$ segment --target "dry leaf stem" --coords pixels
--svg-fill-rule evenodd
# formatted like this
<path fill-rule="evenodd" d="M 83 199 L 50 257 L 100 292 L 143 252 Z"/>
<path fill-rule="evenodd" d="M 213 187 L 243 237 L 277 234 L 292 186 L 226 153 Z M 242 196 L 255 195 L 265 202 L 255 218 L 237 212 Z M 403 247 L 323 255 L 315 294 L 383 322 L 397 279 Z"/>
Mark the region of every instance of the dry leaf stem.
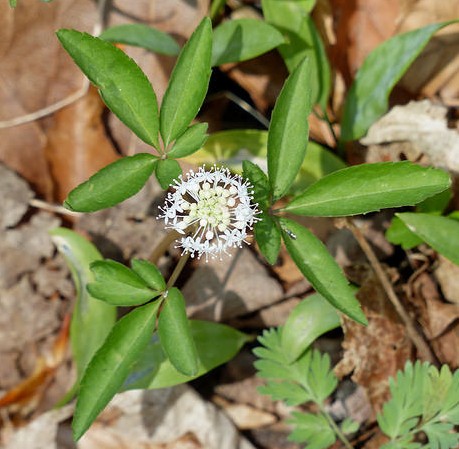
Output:
<path fill-rule="evenodd" d="M 373 250 L 360 230 L 351 219 L 345 219 L 345 226 L 350 230 L 369 261 L 371 266 L 380 282 L 393 306 L 405 325 L 409 337 L 415 346 L 421 358 L 435 365 L 439 365 L 437 359 L 431 349 L 426 342 L 423 337 L 417 329 L 412 319 L 407 312 L 394 291 L 393 287 L 376 256 Z"/>

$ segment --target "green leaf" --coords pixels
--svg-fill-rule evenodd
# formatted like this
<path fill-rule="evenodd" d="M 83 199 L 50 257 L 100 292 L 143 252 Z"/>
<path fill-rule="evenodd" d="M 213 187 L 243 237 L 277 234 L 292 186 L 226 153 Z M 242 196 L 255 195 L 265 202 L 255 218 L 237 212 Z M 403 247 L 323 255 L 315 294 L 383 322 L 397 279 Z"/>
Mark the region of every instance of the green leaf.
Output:
<path fill-rule="evenodd" d="M 268 262 L 269 264 L 274 265 L 276 262 L 279 254 L 281 241 L 281 235 L 276 219 L 267 213 L 264 212 L 257 217 L 261 220 L 256 222 L 254 228 L 254 235 L 261 252 Z"/>
<path fill-rule="evenodd" d="M 149 81 L 137 64 L 122 51 L 110 43 L 98 38 L 73 30 L 60 29 L 57 33 L 58 38 L 65 49 L 83 72 L 99 90 L 102 98 L 111 111 L 143 141 L 158 148 L 158 133 L 159 125 L 157 101 L 155 93 Z"/>
<path fill-rule="evenodd" d="M 442 192 L 433 196 L 428 198 L 416 206 L 416 212 L 435 214 L 441 215 L 447 207 L 452 197 L 452 192 L 450 187 Z"/>
<path fill-rule="evenodd" d="M 77 385 L 92 356 L 99 349 L 115 323 L 116 319 L 116 307 L 104 303 L 90 296 L 86 289 L 87 284 L 93 281 L 93 275 L 88 267 L 92 262 L 103 259 L 98 250 L 82 236 L 66 228 L 56 228 L 50 232 L 52 241 L 64 258 L 71 272 L 76 291 L 76 301 L 72 315 L 70 330 L 70 338 L 73 356 L 77 369 Z"/>
<path fill-rule="evenodd" d="M 189 322 L 186 315 L 185 301 L 180 291 L 176 288 L 171 288 L 168 293 L 159 317 L 158 329 L 161 345 L 169 360 L 178 371 L 187 376 L 194 376 L 198 373 L 199 359 L 195 343 L 192 336 Z"/>
<path fill-rule="evenodd" d="M 307 59 L 302 62 L 288 78 L 277 100 L 273 111 L 268 134 L 268 176 L 272 187 L 273 201 L 281 198 L 288 190 L 295 178 L 305 157 L 309 131 L 308 118 L 311 108 L 310 85 L 310 67 Z"/>
<path fill-rule="evenodd" d="M 173 146 L 168 152 L 168 157 L 175 158 L 180 158 L 188 156 L 192 154 L 198 150 L 203 146 L 206 141 L 208 136 L 207 133 L 208 123 L 198 123 L 187 128 L 187 129 L 182 135 L 178 137 Z"/>
<path fill-rule="evenodd" d="M 341 431 L 346 435 L 351 434 L 357 432 L 360 426 L 359 422 L 353 420 L 349 418 L 345 418 L 341 424 Z"/>
<path fill-rule="evenodd" d="M 299 173 L 294 183 L 289 190 L 289 194 L 297 195 L 302 192 L 308 187 L 318 180 L 331 173 L 341 169 L 346 168 L 346 164 L 338 157 L 333 153 L 315 142 L 309 141 L 308 144 L 305 157 Z"/>
<path fill-rule="evenodd" d="M 234 130 L 218 132 L 210 135 L 202 150 L 186 159 L 195 165 L 210 164 L 220 164 L 225 160 L 225 166 L 236 172 L 241 172 L 241 167 L 246 160 L 258 165 L 263 171 L 267 171 L 266 157 L 267 153 L 267 131 L 249 130 Z M 346 167 L 345 163 L 334 154 L 315 142 L 310 141 L 307 146 L 306 155 L 294 182 L 289 190 L 290 194 L 297 194 L 324 176 L 335 171 Z"/>
<path fill-rule="evenodd" d="M 136 308 L 116 323 L 103 345 L 97 352 L 89 364 L 81 382 L 81 386 L 72 424 L 75 442 L 80 438 L 120 388 L 128 375 L 133 364 L 147 344 L 154 329 L 157 311 L 160 302 L 156 301 L 141 307 Z"/>
<path fill-rule="evenodd" d="M 340 326 L 340 319 L 336 309 L 332 306 L 319 294 L 314 294 L 309 296 L 298 304 L 292 311 L 283 327 L 282 338 L 282 344 L 285 349 L 287 359 L 290 363 L 296 360 L 318 337 L 327 332 Z"/>
<path fill-rule="evenodd" d="M 313 5 L 311 1 L 267 0 L 262 0 L 263 14 L 267 21 L 278 28 L 286 37 L 287 42 L 279 47 L 279 51 L 283 58 L 289 71 L 291 73 L 304 58 L 308 57 L 310 61 L 312 98 L 313 104 L 317 103 L 325 107 L 329 96 L 331 81 L 330 68 L 323 43 L 315 25 L 309 13 Z"/>
<path fill-rule="evenodd" d="M 407 161 L 402 162 L 387 162 L 371 164 L 364 164 L 342 169 L 327 176 L 318 181 L 292 200 L 284 209 L 285 210 L 299 215 L 314 216 L 342 216 L 362 214 L 387 208 L 413 205 L 448 188 L 451 182 L 447 173 L 439 169 L 422 167 Z"/>
<path fill-rule="evenodd" d="M 445 217 L 428 214 L 416 213 L 400 213 L 396 215 L 408 228 L 408 229 L 438 252 L 450 260 L 457 265 L 459 265 L 459 221 Z"/>
<path fill-rule="evenodd" d="M 226 325 L 207 321 L 189 320 L 191 334 L 196 346 L 198 357 L 198 368 L 195 376 L 188 376 L 178 371 L 167 358 L 162 348 L 156 333 L 138 359 L 124 385 L 124 389 L 136 389 L 145 388 L 152 389 L 163 388 L 187 382 L 206 373 L 233 358 L 244 344 L 250 340 L 248 336 Z"/>
<path fill-rule="evenodd" d="M 110 260 L 100 260 L 92 263 L 90 267 L 96 281 L 88 284 L 87 288 L 89 293 L 94 297 L 113 305 L 122 306 L 133 306 L 143 304 L 154 297 L 159 296 L 161 292 L 150 289 L 145 281 L 136 273 L 120 263 Z"/>
<path fill-rule="evenodd" d="M 157 162 L 156 168 L 156 176 L 162 188 L 166 189 L 172 184 L 174 180 L 178 178 L 181 173 L 182 175 L 182 170 L 179 164 L 176 160 L 172 159 L 162 159 Z"/>
<path fill-rule="evenodd" d="M 341 137 L 342 141 L 358 140 L 378 118 L 385 113 L 388 107 L 388 99 L 391 91 L 426 45 L 437 31 L 454 22 L 443 22 L 426 26 L 422 28 L 398 35 L 384 42 L 369 54 L 359 70 L 346 98 L 341 127 Z"/>
<path fill-rule="evenodd" d="M 63 205 L 70 210 L 81 212 L 92 212 L 113 206 L 123 201 L 137 193 L 145 184 L 153 172 L 157 161 L 156 157 L 150 154 L 145 153 L 141 153 L 136 155 L 125 157 L 114 162 L 105 167 L 89 178 L 89 180 L 81 184 L 71 191 Z"/>
<path fill-rule="evenodd" d="M 310 413 L 292 412 L 292 418 L 286 422 L 294 427 L 289 437 L 289 441 L 293 441 L 303 443 L 307 442 L 307 449 L 325 449 L 331 447 L 336 440 L 336 436 L 333 430 L 330 426 L 326 418 L 322 415 L 314 415 Z"/>
<path fill-rule="evenodd" d="M 195 117 L 201 106 L 206 94 L 211 72 L 212 35 L 211 22 L 209 18 L 204 18 L 183 48 L 180 54 L 172 74 L 162 102 L 160 116 L 160 128 L 165 147 L 183 133 L 189 124 Z"/>
<path fill-rule="evenodd" d="M 401 219 L 395 216 L 392 220 L 390 225 L 385 234 L 387 240 L 391 243 L 395 245 L 401 245 L 403 249 L 407 250 L 413 248 L 417 246 L 423 242 L 417 235 L 410 231 L 408 227 L 405 225 Z"/>
<path fill-rule="evenodd" d="M 210 18 L 213 20 L 219 15 L 224 6 L 226 2 L 226 0 L 213 0 L 211 3 L 209 14 Z"/>
<path fill-rule="evenodd" d="M 259 208 L 264 211 L 268 209 L 271 205 L 270 196 L 270 186 L 269 181 L 266 175 L 260 167 L 254 163 L 246 160 L 242 161 L 243 173 L 243 177 L 249 180 L 253 187 L 253 192 L 254 202 L 258 204 Z"/>
<path fill-rule="evenodd" d="M 9 4 L 11 8 L 15 8 L 17 5 L 17 0 L 9 0 Z"/>
<path fill-rule="evenodd" d="M 222 64 L 233 62 L 239 62 L 254 58 L 273 49 L 281 44 L 285 41 L 283 35 L 273 27 L 261 20 L 246 18 L 225 21 L 214 29 L 212 55 L 212 66 L 218 66 Z"/>
<path fill-rule="evenodd" d="M 99 37 L 107 41 L 121 43 L 146 49 L 156 53 L 173 56 L 178 55 L 180 51 L 180 47 L 174 39 L 168 34 L 154 28 L 141 24 L 124 24 L 115 26 L 108 28 L 101 33 Z"/>
<path fill-rule="evenodd" d="M 166 289 L 166 283 L 159 269 L 155 265 L 150 262 L 146 260 L 140 259 L 131 259 L 131 266 L 133 271 L 142 278 L 146 285 L 152 289 L 161 292 Z"/>
<path fill-rule="evenodd" d="M 354 294 L 353 290 L 339 267 L 322 242 L 315 237 L 310 231 L 294 221 L 284 218 L 279 218 L 283 239 L 286 246 L 287 250 L 295 263 L 303 274 L 311 283 L 315 290 L 319 293 L 335 307 L 356 321 L 362 324 L 367 324 L 367 321 Z"/>

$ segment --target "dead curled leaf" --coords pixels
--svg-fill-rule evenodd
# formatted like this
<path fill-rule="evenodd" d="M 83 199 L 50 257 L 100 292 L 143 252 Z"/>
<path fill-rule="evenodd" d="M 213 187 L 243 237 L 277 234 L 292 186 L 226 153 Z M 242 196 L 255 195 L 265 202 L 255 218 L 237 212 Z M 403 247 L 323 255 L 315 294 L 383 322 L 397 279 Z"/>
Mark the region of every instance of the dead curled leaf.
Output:
<path fill-rule="evenodd" d="M 60 47 L 54 33 L 57 28 L 66 27 L 89 31 L 96 20 L 96 6 L 91 0 L 64 0 L 57 2 L 45 3 L 32 0 L 22 0 L 15 9 L 10 8 L 7 2 L 0 2 L 0 57 L 2 68 L 0 75 L 0 121 L 8 120 L 32 113 L 58 101 L 81 88 L 83 77 L 80 71 Z M 19 173 L 33 185 L 37 191 L 47 199 L 51 199 L 52 184 L 44 152 L 48 122 L 41 120 L 18 126 L 0 129 L 0 159 Z"/>
<path fill-rule="evenodd" d="M 64 361 L 68 345 L 70 321 L 70 315 L 67 315 L 62 324 L 61 329 L 55 340 L 51 353 L 46 356 L 40 356 L 37 360 L 35 368 L 31 375 L 26 378 L 19 384 L 7 391 L 4 395 L 0 397 L 0 408 L 8 407 L 11 412 L 17 412 L 20 414 L 30 411 L 30 407 L 35 408 L 38 403 L 42 398 L 48 385 L 52 380 L 59 365 Z"/>
<path fill-rule="evenodd" d="M 409 282 L 406 289 L 407 293 L 407 297 L 415 310 L 419 321 L 435 352 L 440 362 L 449 364 L 452 369 L 459 368 L 459 304 L 454 304 L 446 303 L 442 301 L 435 282 L 432 277 L 428 272 L 424 271 Z"/>

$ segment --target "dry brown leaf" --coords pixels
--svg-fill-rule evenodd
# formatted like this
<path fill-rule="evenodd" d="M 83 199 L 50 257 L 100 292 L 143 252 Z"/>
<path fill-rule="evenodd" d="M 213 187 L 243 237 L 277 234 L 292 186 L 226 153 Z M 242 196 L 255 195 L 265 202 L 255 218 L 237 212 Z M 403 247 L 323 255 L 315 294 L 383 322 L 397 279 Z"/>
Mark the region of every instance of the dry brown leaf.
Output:
<path fill-rule="evenodd" d="M 459 267 L 455 264 L 439 254 L 438 256 L 436 268 L 434 272 L 434 276 L 439 284 L 441 291 L 445 299 L 448 301 L 459 305 Z"/>
<path fill-rule="evenodd" d="M 20 415 L 25 415 L 29 413 L 31 409 L 35 409 L 37 405 L 41 400 L 49 384 L 52 380 L 59 365 L 64 361 L 68 345 L 70 322 L 70 315 L 67 315 L 62 324 L 61 330 L 57 336 L 50 354 L 46 356 L 40 356 L 37 360 L 36 365 L 33 372 L 19 384 L 9 390 L 0 397 L 0 408 L 7 407 L 10 413 L 17 413 Z"/>
<path fill-rule="evenodd" d="M 400 322 L 396 313 L 377 279 L 369 272 L 357 295 L 369 323 L 366 327 L 345 318 L 343 324 L 345 336 L 343 344 L 344 353 L 343 358 L 335 368 L 335 373 L 340 377 L 352 374 L 352 380 L 366 389 L 368 397 L 375 413 L 380 411 L 383 403 L 389 399 L 388 379 L 405 366 L 406 361 L 412 356 L 413 346 L 406 333 L 404 325 Z"/>
<path fill-rule="evenodd" d="M 447 119 L 447 108 L 441 105 L 435 104 L 428 100 L 414 101 L 402 106 L 396 106 L 370 127 L 367 135 L 360 142 L 369 146 L 366 155 L 366 162 L 377 162 L 383 160 L 400 160 L 401 158 L 419 162 L 422 157 L 422 162 L 454 172 L 459 173 L 459 132 L 455 129 L 449 129 Z"/>
<path fill-rule="evenodd" d="M 333 15 L 335 32 L 335 43 L 330 46 L 329 51 L 332 66 L 340 72 L 348 86 L 365 58 L 375 47 L 395 34 L 396 30 L 396 23 L 400 13 L 400 0 L 356 0 L 351 2 L 347 0 L 329 0 L 330 8 Z"/>
<path fill-rule="evenodd" d="M 31 113 L 62 99 L 80 88 L 83 82 L 83 75 L 61 48 L 55 35 L 56 29 L 64 27 L 90 31 L 97 18 L 95 3 L 89 0 L 62 0 L 58 2 L 46 3 L 29 0 L 22 0 L 15 9 L 10 8 L 7 2 L 0 2 L 0 58 L 1 62 L 0 81 L 0 121 L 9 120 Z M 52 185 L 44 152 L 46 141 L 46 122 L 40 121 L 4 129 L 0 129 L 0 159 L 27 179 L 47 199 L 51 198 Z"/>
<path fill-rule="evenodd" d="M 243 403 L 233 403 L 218 395 L 214 395 L 212 401 L 221 408 L 223 409 L 239 430 L 257 429 L 274 423 L 277 421 L 276 416 L 272 414 Z"/>
<path fill-rule="evenodd" d="M 439 31 L 416 60 L 402 80 L 400 84 L 410 92 L 424 95 L 429 97 L 438 94 L 446 104 L 458 105 L 459 91 L 459 24 L 453 24 Z M 457 19 L 459 15 L 459 3 L 454 1 L 420 0 L 400 0 L 400 8 L 399 31 L 403 32 L 418 28 L 433 23 Z"/>
<path fill-rule="evenodd" d="M 257 109 L 263 113 L 267 112 L 269 108 L 273 107 L 288 74 L 287 70 L 283 61 L 278 53 L 273 51 L 260 56 L 254 60 L 250 60 L 235 64 L 226 64 L 220 68 L 232 79 L 248 92 L 254 102 Z"/>
<path fill-rule="evenodd" d="M 48 141 L 44 151 L 50 168 L 54 185 L 53 197 L 55 201 L 61 202 L 66 198 L 69 191 L 85 180 L 94 173 L 119 158 L 106 134 L 102 120 L 102 115 L 105 107 L 96 89 L 92 86 L 85 96 L 71 105 L 58 111 L 53 118 L 53 123 L 47 134 Z"/>
<path fill-rule="evenodd" d="M 432 346 L 440 362 L 449 364 L 453 368 L 459 367 L 459 304 L 444 303 L 441 299 L 436 285 L 430 274 L 424 271 L 417 275 L 408 285 L 407 292 L 407 296 L 415 309 L 419 321 L 422 325 L 424 332 L 429 339 Z"/>

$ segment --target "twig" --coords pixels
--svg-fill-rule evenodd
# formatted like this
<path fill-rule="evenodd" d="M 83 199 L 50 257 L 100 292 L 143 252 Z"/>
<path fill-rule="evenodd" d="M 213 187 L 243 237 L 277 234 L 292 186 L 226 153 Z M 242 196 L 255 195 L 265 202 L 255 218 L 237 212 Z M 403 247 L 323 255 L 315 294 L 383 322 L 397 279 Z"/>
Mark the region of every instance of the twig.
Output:
<path fill-rule="evenodd" d="M 2 129 L 21 125 L 26 124 L 50 115 L 63 108 L 75 102 L 84 96 L 87 92 L 90 84 L 88 80 L 85 78 L 83 86 L 79 90 L 59 101 L 44 108 L 38 110 L 31 113 L 27 114 L 11 119 L 3 121 L 0 121 L 0 129 Z"/>
<path fill-rule="evenodd" d="M 38 209 L 39 209 L 63 215 L 74 216 L 79 216 L 82 214 L 80 213 L 71 211 L 59 205 L 57 205 L 51 204 L 45 201 L 37 199 L 33 199 L 29 200 L 29 205 Z"/>
<path fill-rule="evenodd" d="M 433 364 L 438 365 L 438 361 L 431 349 L 415 326 L 411 318 L 396 295 L 391 283 L 378 260 L 373 250 L 358 227 L 354 223 L 351 219 L 345 219 L 346 226 L 352 233 L 369 261 L 371 266 L 384 289 L 389 299 L 399 315 L 406 327 L 407 333 L 415 346 L 421 358 Z"/>

